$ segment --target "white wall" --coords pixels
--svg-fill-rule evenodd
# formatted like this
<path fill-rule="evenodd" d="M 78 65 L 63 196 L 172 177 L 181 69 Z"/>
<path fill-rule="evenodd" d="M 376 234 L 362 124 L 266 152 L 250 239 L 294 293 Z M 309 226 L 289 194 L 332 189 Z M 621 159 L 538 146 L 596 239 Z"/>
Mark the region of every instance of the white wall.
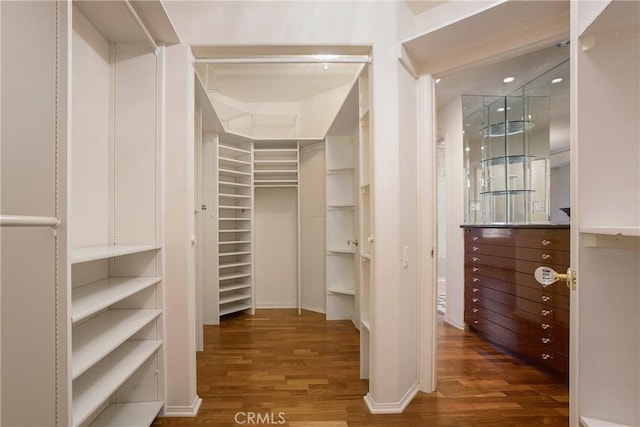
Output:
<path fill-rule="evenodd" d="M 569 218 L 565 213 L 559 210 L 561 208 L 570 207 L 570 164 L 555 168 L 551 168 L 550 173 L 550 222 L 568 222 Z"/>
<path fill-rule="evenodd" d="M 163 280 L 165 289 L 165 346 L 166 398 L 164 412 L 168 415 L 196 415 L 201 400 L 196 393 L 196 377 L 195 290 L 195 250 L 191 240 L 194 233 L 194 105 L 194 73 L 190 49 L 184 45 L 175 45 L 162 49 L 166 53 L 165 62 L 166 84 L 165 93 L 164 178 L 164 243 L 163 248 L 165 267 Z"/>
<path fill-rule="evenodd" d="M 298 278 L 298 231 L 297 192 L 296 188 L 256 188 L 254 194 L 254 268 L 256 304 L 256 308 L 297 308 Z"/>
<path fill-rule="evenodd" d="M 445 146 L 447 194 L 446 207 L 447 222 L 446 231 L 446 260 L 447 295 L 445 321 L 459 328 L 464 328 L 464 264 L 462 255 L 464 251 L 464 235 L 460 225 L 464 223 L 464 192 L 465 188 L 463 162 L 463 127 L 462 104 L 459 96 L 437 111 L 437 128 L 446 133 Z"/>
<path fill-rule="evenodd" d="M 300 209 L 301 251 L 301 305 L 303 309 L 324 313 L 326 301 L 325 294 L 325 257 L 326 251 L 325 244 L 325 224 L 326 220 L 325 199 L 325 157 L 324 142 L 307 145 L 303 144 L 300 148 L 299 167 L 299 179 L 301 203 Z"/>

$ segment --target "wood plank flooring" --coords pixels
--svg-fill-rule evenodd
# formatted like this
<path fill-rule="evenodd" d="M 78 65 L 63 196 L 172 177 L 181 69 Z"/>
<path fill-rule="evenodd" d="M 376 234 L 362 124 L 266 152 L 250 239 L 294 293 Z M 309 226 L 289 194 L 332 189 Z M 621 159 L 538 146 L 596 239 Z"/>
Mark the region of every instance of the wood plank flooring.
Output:
<path fill-rule="evenodd" d="M 203 400 L 199 415 L 193 418 L 156 418 L 154 426 L 209 426 L 276 425 L 295 427 L 329 427 L 362 426 L 372 427 L 409 426 L 568 426 L 568 386 L 549 375 L 501 353 L 473 335 L 440 322 L 439 328 L 438 375 L 438 391 L 430 394 L 419 393 L 402 415 L 371 415 L 362 399 L 368 390 L 368 382 L 359 379 L 359 334 L 350 321 L 324 321 L 324 315 L 305 311 L 299 316 L 295 310 L 257 310 L 255 317 L 242 314 L 226 318 L 220 326 L 205 326 L 205 350 L 197 355 L 198 394 Z"/>

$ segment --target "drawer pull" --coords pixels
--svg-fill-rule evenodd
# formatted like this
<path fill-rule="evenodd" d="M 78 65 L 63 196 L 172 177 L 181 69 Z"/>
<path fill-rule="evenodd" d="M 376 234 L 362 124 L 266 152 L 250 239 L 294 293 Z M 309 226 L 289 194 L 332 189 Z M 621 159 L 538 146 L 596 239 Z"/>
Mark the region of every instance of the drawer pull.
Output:
<path fill-rule="evenodd" d="M 477 283 L 478 281 L 479 283 L 480 279 L 476 277 L 474 277 L 473 276 L 472 281 Z"/>
<path fill-rule="evenodd" d="M 541 314 L 544 316 L 548 316 L 553 312 L 550 310 L 543 309 L 542 311 L 541 309 Z"/>
<path fill-rule="evenodd" d="M 552 355 L 544 353 L 542 354 L 541 355 L 542 359 L 545 360 L 553 359 Z"/>
<path fill-rule="evenodd" d="M 542 246 L 547 246 L 551 244 L 551 241 L 545 239 L 541 241 Z"/>
<path fill-rule="evenodd" d="M 475 321 L 472 323 L 477 324 L 480 322 L 478 320 L 473 320 Z"/>
<path fill-rule="evenodd" d="M 478 267 L 474 267 L 473 266 L 472 271 L 475 272 L 479 271 L 479 268 Z"/>
<path fill-rule="evenodd" d="M 480 310 L 477 308 L 473 308 L 472 311 L 474 313 L 476 313 Z"/>
<path fill-rule="evenodd" d="M 551 299 L 551 297 L 546 295 L 543 295 L 541 298 L 543 302 L 549 302 Z"/>
<path fill-rule="evenodd" d="M 472 298 L 472 302 L 475 303 L 476 303 L 480 300 L 477 298 Z"/>
<path fill-rule="evenodd" d="M 541 325 L 542 329 L 546 330 L 550 328 L 550 325 L 545 323 L 544 323 L 542 324 Z"/>
<path fill-rule="evenodd" d="M 541 255 L 541 257 L 543 260 L 547 260 L 551 258 L 551 256 L 552 255 L 548 254 L 545 253 Z"/>
<path fill-rule="evenodd" d="M 478 262 L 480 259 L 477 257 L 472 257 L 473 262 Z"/>
<path fill-rule="evenodd" d="M 479 289 L 474 287 L 473 289 L 472 287 L 472 292 L 476 293 L 480 290 Z"/>
<path fill-rule="evenodd" d="M 480 247 L 474 246 L 472 247 L 472 251 L 476 252 L 477 251 L 481 248 L 478 248 Z"/>
<path fill-rule="evenodd" d="M 472 239 L 473 241 L 477 241 L 479 238 L 479 236 L 473 236 Z"/>
<path fill-rule="evenodd" d="M 551 341 L 550 338 L 545 338 L 547 337 L 543 338 L 542 337 L 541 341 L 543 344 L 547 344 Z"/>

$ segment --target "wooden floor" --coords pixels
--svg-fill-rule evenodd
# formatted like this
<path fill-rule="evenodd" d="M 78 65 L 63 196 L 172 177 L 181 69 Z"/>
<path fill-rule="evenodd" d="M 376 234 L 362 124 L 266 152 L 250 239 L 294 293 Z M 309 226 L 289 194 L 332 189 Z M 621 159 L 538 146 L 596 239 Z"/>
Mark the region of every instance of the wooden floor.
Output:
<path fill-rule="evenodd" d="M 548 375 L 502 354 L 473 335 L 445 324 L 439 320 L 438 391 L 430 394 L 419 393 L 402 415 L 370 415 L 362 398 L 368 391 L 367 381 L 359 380 L 359 334 L 350 321 L 324 321 L 324 315 L 305 311 L 300 317 L 295 310 L 258 310 L 255 316 L 241 315 L 226 318 L 220 326 L 207 326 L 204 331 L 205 351 L 197 354 L 198 378 L 198 395 L 204 400 L 196 418 L 158 418 L 153 425 L 202 426 L 280 425 L 293 427 L 396 426 L 568 426 L 568 386 Z"/>

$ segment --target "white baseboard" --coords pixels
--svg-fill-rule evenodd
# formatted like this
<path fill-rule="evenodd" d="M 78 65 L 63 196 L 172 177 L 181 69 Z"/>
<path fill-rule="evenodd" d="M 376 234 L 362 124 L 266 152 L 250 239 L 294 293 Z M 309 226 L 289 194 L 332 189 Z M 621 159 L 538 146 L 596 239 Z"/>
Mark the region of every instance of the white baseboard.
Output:
<path fill-rule="evenodd" d="M 257 302 L 256 305 L 256 309 L 297 309 L 297 304 L 294 302 Z"/>
<path fill-rule="evenodd" d="M 197 395 L 196 395 L 193 402 L 190 406 L 171 406 L 165 405 L 163 412 L 160 416 L 169 417 L 196 417 L 198 413 L 200 407 L 202 403 L 202 399 Z"/>
<path fill-rule="evenodd" d="M 464 324 L 461 325 L 457 323 L 452 321 L 446 316 L 445 315 L 444 320 L 445 322 L 450 325 L 460 330 L 465 330 L 466 328 Z"/>
<path fill-rule="evenodd" d="M 302 309 L 318 313 L 322 314 L 326 314 L 325 309 L 320 307 L 316 307 L 303 305 L 301 307 Z"/>
<path fill-rule="evenodd" d="M 419 388 L 418 384 L 414 384 L 398 402 L 387 403 L 375 402 L 370 393 L 363 397 L 371 414 L 398 414 L 403 412 L 418 392 Z"/>

